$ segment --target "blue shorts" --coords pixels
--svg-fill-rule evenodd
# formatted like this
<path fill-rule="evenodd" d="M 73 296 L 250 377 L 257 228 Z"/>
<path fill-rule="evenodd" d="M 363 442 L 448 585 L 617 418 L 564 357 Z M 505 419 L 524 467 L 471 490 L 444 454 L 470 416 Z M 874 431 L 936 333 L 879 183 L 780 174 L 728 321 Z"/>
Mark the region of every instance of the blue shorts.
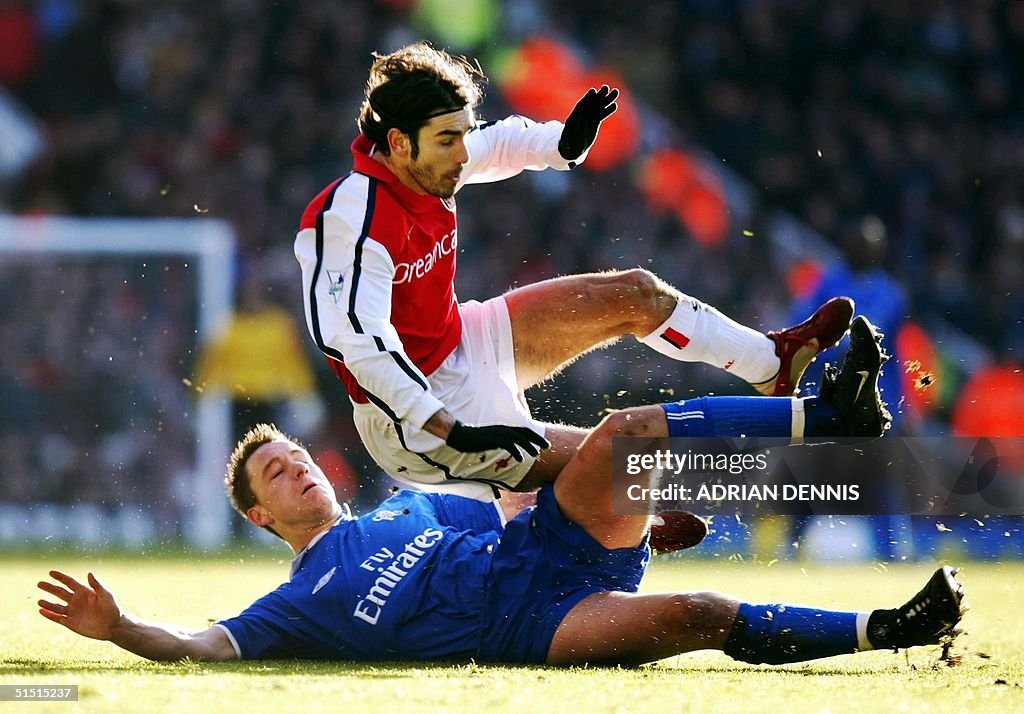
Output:
<path fill-rule="evenodd" d="M 651 556 L 646 540 L 637 547 L 609 550 L 592 538 L 582 527 L 567 519 L 560 510 L 551 487 L 545 486 L 539 493 L 536 508 L 523 511 L 507 525 L 493 558 L 488 583 L 486 611 L 479 660 L 517 663 L 544 663 L 556 629 L 571 609 L 584 598 L 596 592 L 607 591 L 636 592 Z"/>

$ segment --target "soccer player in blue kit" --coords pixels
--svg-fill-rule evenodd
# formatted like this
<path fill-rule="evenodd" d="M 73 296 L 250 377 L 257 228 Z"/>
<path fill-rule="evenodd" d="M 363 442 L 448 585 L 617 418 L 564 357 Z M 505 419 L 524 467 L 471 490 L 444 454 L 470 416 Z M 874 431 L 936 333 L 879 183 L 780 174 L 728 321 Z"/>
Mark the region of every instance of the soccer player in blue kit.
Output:
<path fill-rule="evenodd" d="M 337 501 L 332 486 L 304 448 L 271 425 L 258 425 L 237 444 L 228 466 L 227 484 L 232 503 L 251 523 L 274 532 L 296 552 L 289 580 L 239 614 L 194 633 L 139 621 L 122 611 L 109 591 L 89 572 L 86 585 L 55 569 L 39 587 L 61 602 L 39 600 L 40 614 L 83 636 L 105 640 L 152 660 L 216 660 L 280 658 L 343 660 L 438 660 L 552 664 L 639 664 L 694 650 L 720 650 L 743 662 L 782 664 L 871 649 L 935 644 L 954 635 L 963 610 L 961 587 L 951 566 L 939 568 L 921 591 L 901 607 L 863 612 L 841 612 L 781 604 L 749 604 L 716 592 L 636 593 L 650 558 L 647 517 L 612 512 L 611 443 L 618 436 L 665 436 L 673 433 L 673 414 L 714 413 L 713 403 L 724 397 L 631 408 L 610 415 L 590 434 L 555 482 L 540 489 L 537 504 L 505 522 L 497 504 L 454 495 L 403 491 L 356 519 Z M 868 324 L 859 317 L 851 329 L 851 347 L 841 371 L 827 371 L 819 398 L 830 402 L 841 416 L 845 433 L 868 437 L 879 436 L 886 416 L 877 391 L 877 372 L 884 358 Z M 759 411 L 746 423 L 735 401 L 730 419 L 717 423 L 686 417 L 708 435 L 790 435 L 784 425 Z M 750 397 L 752 404 L 786 398 Z"/>

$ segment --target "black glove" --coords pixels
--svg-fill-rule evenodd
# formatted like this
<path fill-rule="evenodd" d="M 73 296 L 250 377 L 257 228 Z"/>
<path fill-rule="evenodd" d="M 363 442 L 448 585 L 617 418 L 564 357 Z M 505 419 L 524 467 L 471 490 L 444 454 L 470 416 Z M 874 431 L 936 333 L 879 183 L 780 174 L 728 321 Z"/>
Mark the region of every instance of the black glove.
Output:
<path fill-rule="evenodd" d="M 550 446 L 548 441 L 528 428 L 497 425 L 477 427 L 467 426 L 456 420 L 446 441 L 447 445 L 456 450 L 465 453 L 482 452 L 495 449 L 502 449 L 509 453 L 519 462 L 524 461 L 520 449 L 532 456 L 537 456 L 541 450 Z"/>
<path fill-rule="evenodd" d="M 577 103 L 565 121 L 563 130 L 558 145 L 559 154 L 570 163 L 570 167 L 575 167 L 575 162 L 596 140 L 600 123 L 617 110 L 615 101 L 619 94 L 619 89 L 610 89 L 608 85 L 603 85 L 600 90 L 590 89 Z"/>

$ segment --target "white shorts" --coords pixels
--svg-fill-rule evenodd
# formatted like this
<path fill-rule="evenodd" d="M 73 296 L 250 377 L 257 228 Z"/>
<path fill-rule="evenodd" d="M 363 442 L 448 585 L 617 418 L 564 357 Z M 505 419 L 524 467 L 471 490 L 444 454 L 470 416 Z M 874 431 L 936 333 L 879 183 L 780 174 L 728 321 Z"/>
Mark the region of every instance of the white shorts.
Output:
<path fill-rule="evenodd" d="M 464 326 L 460 343 L 435 372 L 427 377 L 432 392 L 456 418 L 468 425 L 481 426 L 498 424 L 529 427 L 543 436 L 545 426 L 532 418 L 523 393 L 517 384 L 510 319 L 504 297 L 497 297 L 484 302 L 470 301 L 459 306 Z M 533 466 L 535 458 L 525 454 L 523 462 L 518 462 L 503 450 L 464 454 L 446 446 L 441 438 L 405 423 L 399 425 L 400 435 L 391 419 L 371 404 L 355 404 L 354 422 L 365 446 L 377 463 L 392 477 L 422 490 L 447 492 L 482 500 L 492 500 L 496 494 L 495 487 L 514 488 Z"/>

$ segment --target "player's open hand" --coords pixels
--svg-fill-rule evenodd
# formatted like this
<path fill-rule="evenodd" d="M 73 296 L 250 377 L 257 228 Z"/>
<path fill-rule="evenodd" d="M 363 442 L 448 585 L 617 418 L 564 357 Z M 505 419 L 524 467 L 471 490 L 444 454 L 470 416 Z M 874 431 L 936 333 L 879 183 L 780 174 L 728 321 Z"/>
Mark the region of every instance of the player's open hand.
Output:
<path fill-rule="evenodd" d="M 121 617 L 121 611 L 113 596 L 92 573 L 88 573 L 88 587 L 61 571 L 51 570 L 48 575 L 65 587 L 46 581 L 39 581 L 38 587 L 66 604 L 61 604 L 42 600 L 38 601 L 40 615 L 58 623 L 83 636 L 103 640 L 110 640 Z"/>
<path fill-rule="evenodd" d="M 548 448 L 551 444 L 540 435 L 526 427 L 494 425 L 478 427 L 467 426 L 456 420 L 446 441 L 447 445 L 460 452 L 473 453 L 499 449 L 507 451 L 519 462 L 523 461 L 521 450 L 532 456 L 537 456 L 541 449 Z"/>
<path fill-rule="evenodd" d="M 595 141 L 601 123 L 618 109 L 615 101 L 619 94 L 619 89 L 610 89 L 608 85 L 603 85 L 600 90 L 590 89 L 577 103 L 565 121 L 563 130 L 558 145 L 558 151 L 563 158 L 571 162 L 577 160 Z"/>

